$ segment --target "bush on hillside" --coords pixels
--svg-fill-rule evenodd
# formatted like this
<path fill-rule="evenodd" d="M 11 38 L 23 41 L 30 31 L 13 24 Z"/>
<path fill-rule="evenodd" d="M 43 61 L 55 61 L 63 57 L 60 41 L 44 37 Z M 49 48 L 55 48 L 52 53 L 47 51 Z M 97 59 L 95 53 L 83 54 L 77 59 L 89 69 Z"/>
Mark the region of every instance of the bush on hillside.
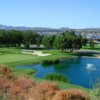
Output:
<path fill-rule="evenodd" d="M 55 73 L 50 73 L 52 74 L 47 74 L 45 77 L 45 79 L 53 81 L 58 81 L 65 82 L 69 82 L 68 78 L 65 76 L 61 74 Z"/>
<path fill-rule="evenodd" d="M 87 93 L 84 92 L 84 91 L 76 89 L 72 89 L 68 90 L 61 90 L 57 92 L 57 93 L 52 100 L 90 100 L 90 98 L 87 94 Z"/>
<path fill-rule="evenodd" d="M 52 100 L 52 99 L 56 93 L 56 92 L 60 90 L 59 89 L 58 85 L 57 85 L 54 83 L 49 83 L 45 82 L 40 84 L 36 87 L 35 94 L 35 96 L 34 96 L 36 100 Z"/>
<path fill-rule="evenodd" d="M 12 72 L 6 65 L 0 65 L 0 76 L 7 77 L 5 78 L 14 80 L 16 78 L 14 74 Z"/>
<path fill-rule="evenodd" d="M 42 64 L 56 64 L 60 62 L 59 59 L 55 59 L 57 60 L 44 60 L 43 59 Z"/>
<path fill-rule="evenodd" d="M 11 70 L 9 68 L 8 69 L 6 65 L 0 65 L 0 74 L 7 74 L 11 72 Z"/>

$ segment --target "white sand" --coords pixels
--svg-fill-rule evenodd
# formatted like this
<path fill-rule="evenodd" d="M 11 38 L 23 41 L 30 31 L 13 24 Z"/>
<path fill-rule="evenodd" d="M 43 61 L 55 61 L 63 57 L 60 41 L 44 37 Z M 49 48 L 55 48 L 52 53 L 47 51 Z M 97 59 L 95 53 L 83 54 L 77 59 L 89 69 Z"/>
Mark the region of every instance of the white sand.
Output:
<path fill-rule="evenodd" d="M 40 56 L 48 56 L 52 54 L 45 54 L 40 51 L 36 51 L 30 52 L 27 50 L 28 51 L 24 51 L 21 53 L 28 54 Z"/>
<path fill-rule="evenodd" d="M 100 58 L 100 56 L 97 57 Z"/>

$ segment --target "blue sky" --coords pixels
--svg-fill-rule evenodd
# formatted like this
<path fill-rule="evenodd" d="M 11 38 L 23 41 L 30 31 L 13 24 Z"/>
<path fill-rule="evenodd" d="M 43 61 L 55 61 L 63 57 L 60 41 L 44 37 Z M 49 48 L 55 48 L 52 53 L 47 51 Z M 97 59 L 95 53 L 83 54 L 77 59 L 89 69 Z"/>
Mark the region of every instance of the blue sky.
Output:
<path fill-rule="evenodd" d="M 0 24 L 6 25 L 17 26 L 23 26 L 40 27 L 47 27 L 58 28 L 62 27 L 79 28 L 84 28 L 95 27 L 100 28 L 100 0 L 0 0 Z"/>

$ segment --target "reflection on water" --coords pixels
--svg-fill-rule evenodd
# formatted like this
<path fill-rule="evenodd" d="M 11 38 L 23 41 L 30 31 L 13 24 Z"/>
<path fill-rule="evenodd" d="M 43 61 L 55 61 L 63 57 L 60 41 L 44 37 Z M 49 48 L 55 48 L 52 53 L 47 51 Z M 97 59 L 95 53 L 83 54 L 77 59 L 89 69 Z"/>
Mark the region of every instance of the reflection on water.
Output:
<path fill-rule="evenodd" d="M 98 69 L 100 69 L 100 59 L 94 58 L 90 58 L 79 57 L 75 58 L 71 58 L 61 59 L 61 62 L 58 64 L 43 65 L 39 64 L 35 66 L 16 66 L 19 68 L 34 68 L 39 71 L 38 72 L 36 75 L 36 77 L 42 78 L 49 73 L 58 73 L 66 75 L 72 83 L 79 85 L 84 86 L 89 88 L 90 86 L 90 82 L 92 82 L 90 81 L 95 82 L 98 77 L 100 77 L 100 70 L 94 70 L 90 71 L 86 69 L 86 65 L 88 64 L 92 64 L 96 66 L 95 67 Z"/>

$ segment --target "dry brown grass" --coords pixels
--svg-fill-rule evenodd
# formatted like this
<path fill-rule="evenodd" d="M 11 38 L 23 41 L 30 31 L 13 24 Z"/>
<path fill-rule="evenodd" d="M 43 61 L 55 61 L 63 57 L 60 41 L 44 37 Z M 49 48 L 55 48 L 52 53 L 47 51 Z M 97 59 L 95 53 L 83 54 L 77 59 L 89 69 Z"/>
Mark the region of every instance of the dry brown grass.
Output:
<path fill-rule="evenodd" d="M 15 79 L 16 78 L 9 68 L 5 65 L 0 65 L 0 76 L 6 77 L 8 79 Z"/>
<path fill-rule="evenodd" d="M 35 96 L 36 100 L 51 100 L 54 95 L 55 95 L 58 90 L 59 92 L 59 88 L 56 84 L 52 83 L 49 83 L 45 82 L 40 84 L 35 88 L 34 98 Z"/>
<path fill-rule="evenodd" d="M 11 70 L 6 67 L 8 66 L 4 65 L 0 65 L 0 73 L 3 74 L 7 74 L 11 72 Z"/>
<path fill-rule="evenodd" d="M 85 91 L 74 89 L 70 89 L 68 90 L 62 90 L 58 91 L 56 95 L 54 96 L 53 100 L 90 100 L 90 97 L 86 94 L 88 93 L 83 92 Z"/>

